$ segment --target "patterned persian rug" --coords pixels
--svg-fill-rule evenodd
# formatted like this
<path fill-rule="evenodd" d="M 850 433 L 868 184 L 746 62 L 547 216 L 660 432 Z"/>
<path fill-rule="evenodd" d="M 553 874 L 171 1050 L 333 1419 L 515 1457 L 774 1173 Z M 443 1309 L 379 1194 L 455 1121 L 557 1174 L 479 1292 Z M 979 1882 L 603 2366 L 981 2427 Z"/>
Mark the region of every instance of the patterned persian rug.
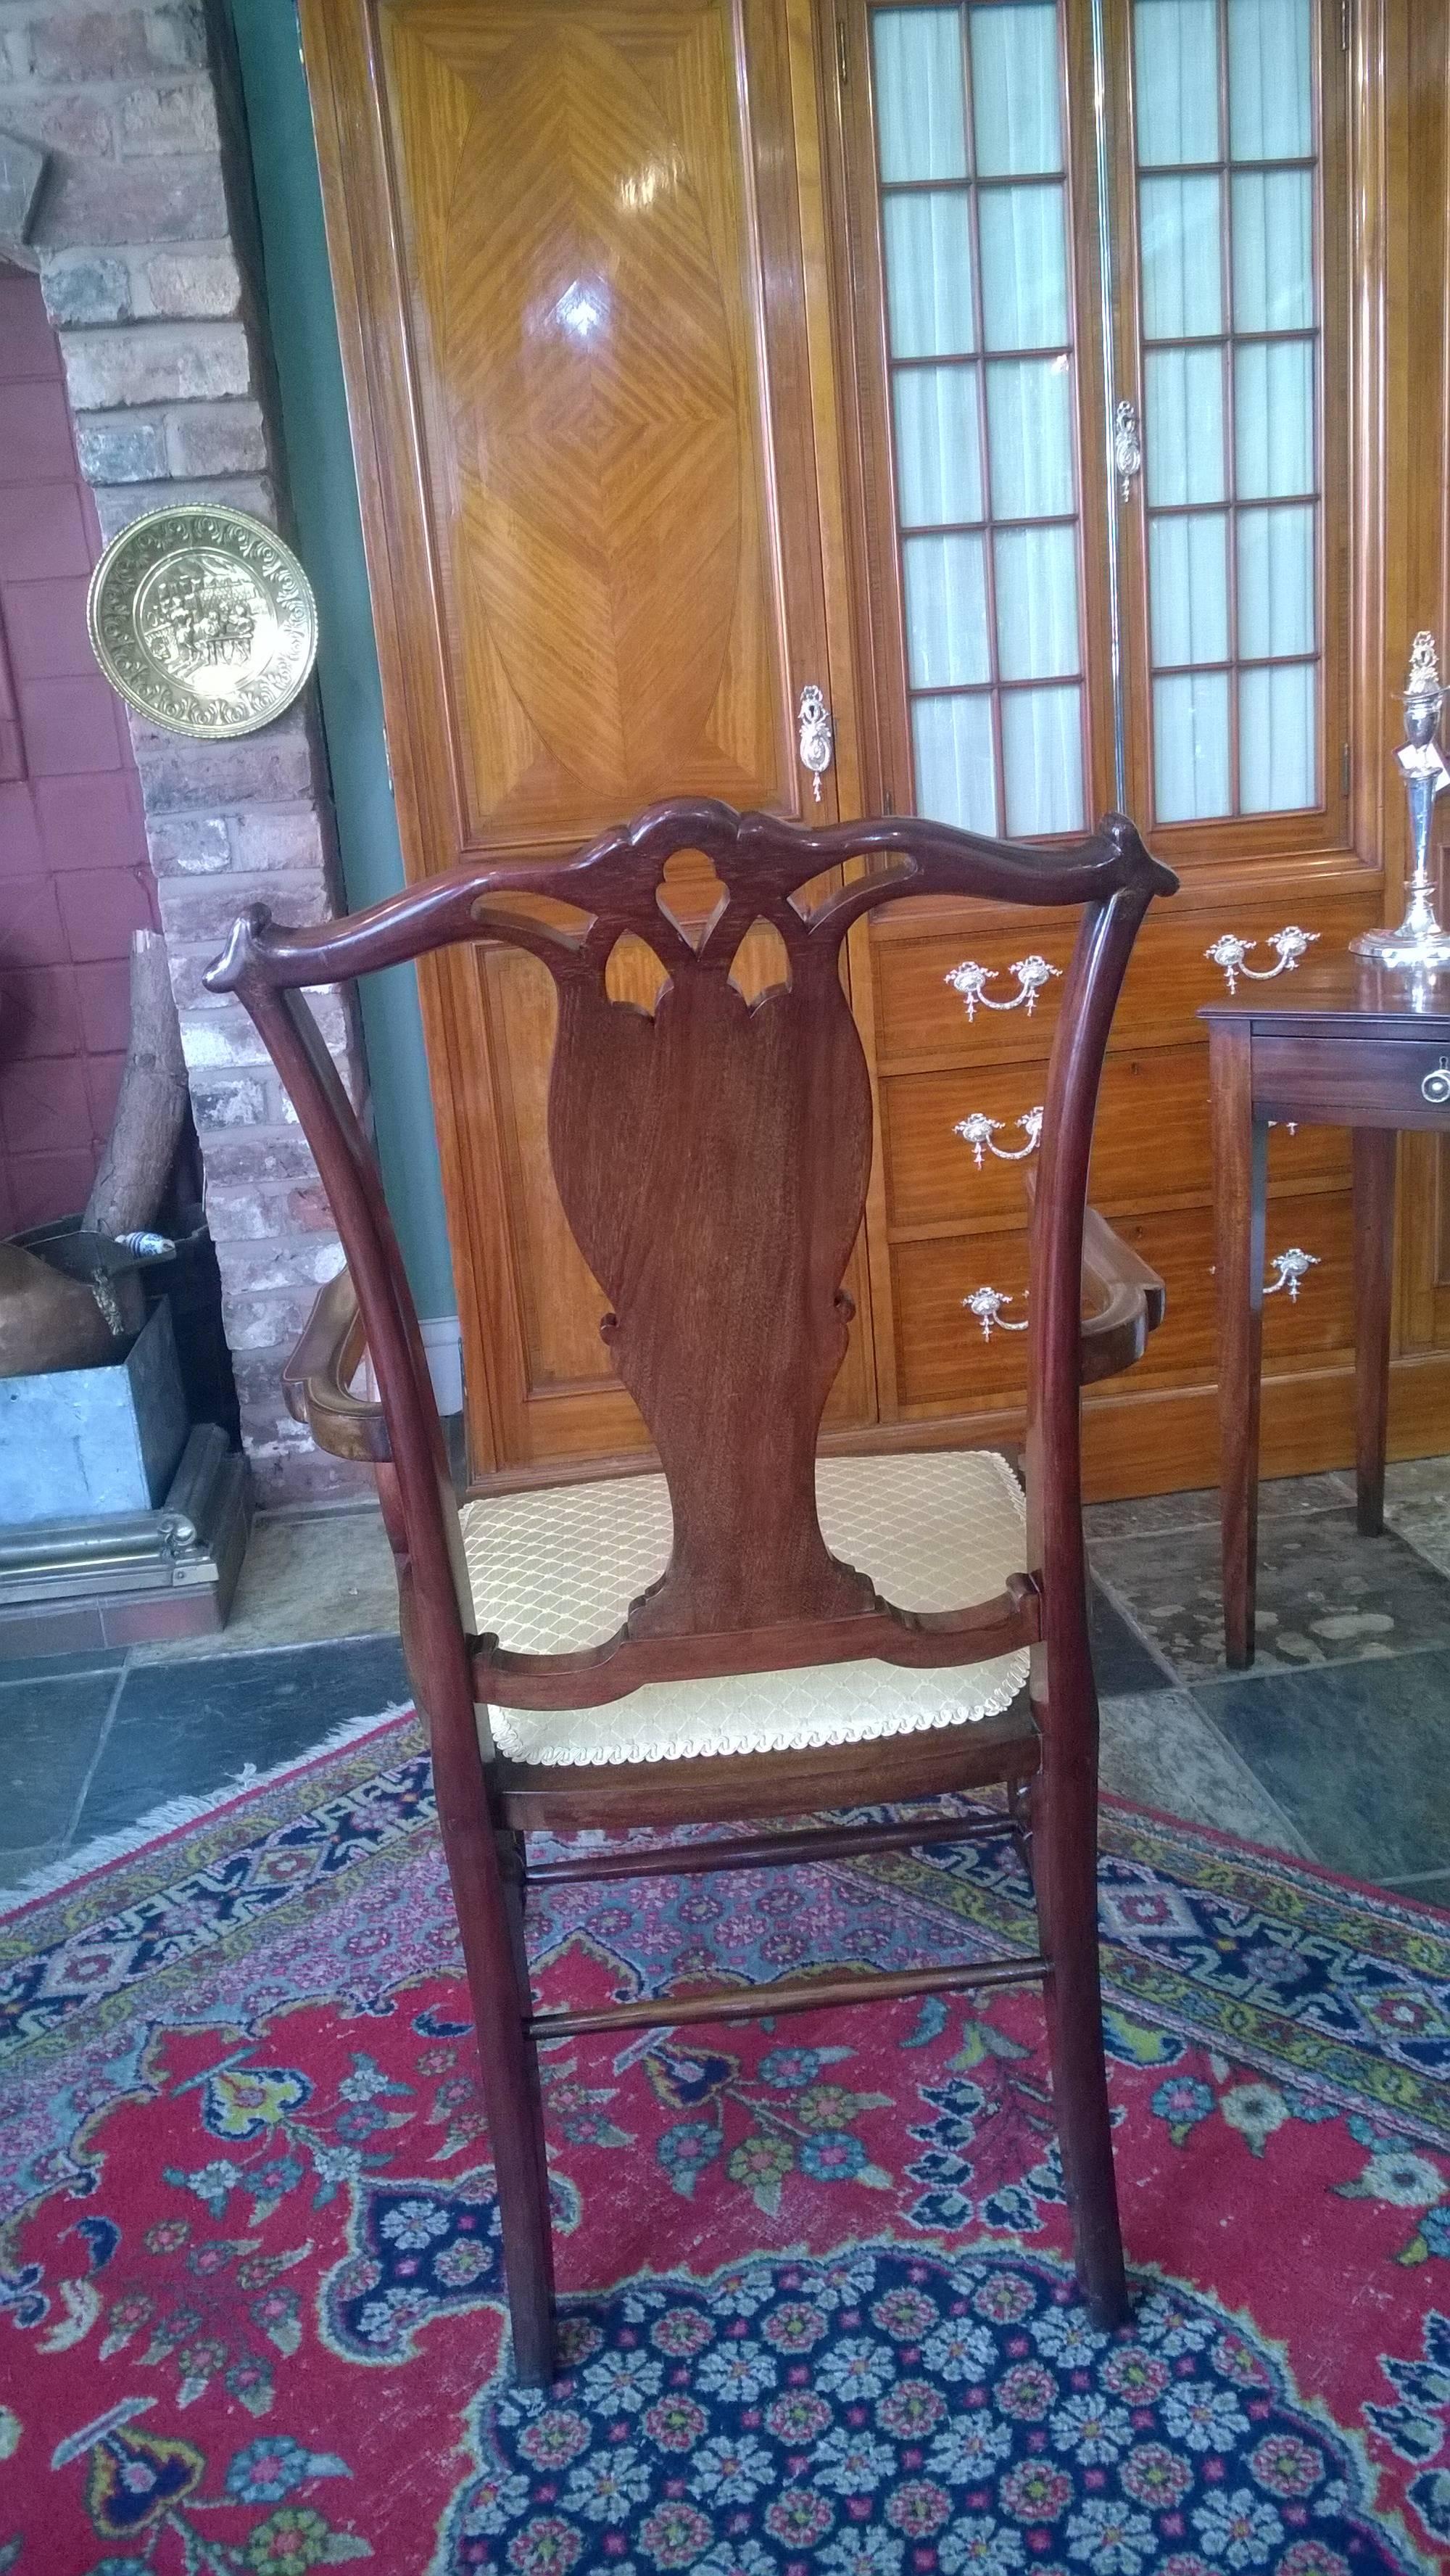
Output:
<path fill-rule="evenodd" d="M 503 2359 L 495 2206 L 426 1762 L 404 1721 L 28 1906 L 3 1925 L 0 2566 L 39 2576 L 281 2576 L 360 2560 L 391 2576 L 615 2570 L 615 2576 L 1369 2576 L 1444 2566 L 1450 2539 L 1450 1920 L 1119 1807 L 1105 1816 L 1102 1881 L 1122 2209 L 1138 2299 L 1130 2328 L 1100 2336 L 1073 2300 L 1037 1999 L 931 2001 L 745 2028 L 561 2044 L 545 2061 L 564 2318 L 564 2374 L 548 2394 L 514 2392 Z M 595 1997 L 801 1968 L 815 1955 L 886 1967 L 1027 1938 L 1024 1890 L 1006 1847 L 969 1847 L 744 1879 L 570 1891 L 539 1907 L 532 1933 L 542 1991 Z"/>

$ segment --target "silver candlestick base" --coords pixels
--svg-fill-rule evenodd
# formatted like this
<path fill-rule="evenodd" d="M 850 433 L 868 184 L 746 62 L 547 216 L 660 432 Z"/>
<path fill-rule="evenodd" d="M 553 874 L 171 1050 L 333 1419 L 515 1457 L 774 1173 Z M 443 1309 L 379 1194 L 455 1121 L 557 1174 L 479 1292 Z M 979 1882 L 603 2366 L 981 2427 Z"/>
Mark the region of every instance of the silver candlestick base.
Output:
<path fill-rule="evenodd" d="M 1399 926 L 1360 933 L 1349 943 L 1351 952 L 1391 969 L 1438 968 L 1450 966 L 1450 930 L 1441 929 L 1436 915 L 1430 860 L 1430 834 L 1434 802 L 1450 782 L 1450 772 L 1435 740 L 1445 691 L 1440 684 L 1435 638 L 1424 630 L 1414 640 L 1403 700 L 1408 741 L 1395 755 L 1405 780 L 1409 805 L 1413 862 L 1405 917 Z"/>

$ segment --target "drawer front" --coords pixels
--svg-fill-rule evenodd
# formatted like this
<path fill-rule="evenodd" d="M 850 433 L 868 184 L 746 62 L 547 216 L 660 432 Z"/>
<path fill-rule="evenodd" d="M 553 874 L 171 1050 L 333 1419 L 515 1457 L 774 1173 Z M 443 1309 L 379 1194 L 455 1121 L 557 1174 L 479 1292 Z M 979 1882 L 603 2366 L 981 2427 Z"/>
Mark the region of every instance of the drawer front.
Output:
<path fill-rule="evenodd" d="M 1321 1116 L 1389 1127 L 1419 1126 L 1450 1129 L 1450 1045 L 1411 1038 L 1297 1039 L 1256 1034 L 1253 1043 L 1255 1097 L 1286 1117 L 1308 1102 Z"/>
<path fill-rule="evenodd" d="M 1044 1066 L 1019 1060 L 945 1072 L 887 1076 L 880 1087 L 888 1221 L 893 1229 L 940 1225 L 1009 1226 L 1022 1222 L 1026 1174 L 1036 1163 L 1034 1111 L 1042 1106 Z M 1093 1202 L 1107 1212 L 1209 1193 L 1211 1181 L 1206 1050 L 1195 1041 L 1180 1048 L 1113 1053 L 1105 1066 L 1099 1100 L 1090 1187 Z M 1348 1183 L 1349 1147 L 1342 1130 L 1301 1125 L 1293 1137 L 1279 1124 L 1270 1136 L 1269 1185 L 1275 1191 L 1321 1180 Z"/>
<path fill-rule="evenodd" d="M 913 1064 L 1045 1056 L 1050 1047 L 1079 917 L 1069 911 L 1024 912 L 1004 929 L 996 916 L 990 927 L 915 930 L 904 907 L 871 925 L 878 1063 L 883 1072 Z M 1170 897 L 1151 912 L 1129 966 L 1117 1020 L 1119 1035 L 1132 1043 L 1168 1043 L 1196 1035 L 1199 1005 L 1224 993 L 1231 973 L 1240 990 L 1247 972 L 1272 970 L 1279 954 L 1271 943 L 1286 927 L 1301 926 L 1331 951 L 1379 917 L 1377 888 L 1341 883 L 1330 891 L 1295 889 L 1242 903 L 1229 890 L 1211 909 Z M 1242 964 L 1225 966 L 1206 955 L 1229 937 L 1244 951 Z M 1051 971 L 1042 979 L 1034 958 Z"/>
<path fill-rule="evenodd" d="M 1007 1328 L 1026 1317 L 1027 1232 L 1019 1230 L 897 1243 L 893 1250 L 899 1398 L 912 1415 L 946 1410 L 983 1411 L 1019 1402 L 1026 1385 L 1026 1334 Z M 1286 1273 L 1273 1256 L 1297 1252 L 1313 1257 L 1301 1276 L 1290 1262 L 1284 1284 L 1263 1300 L 1265 1370 L 1345 1349 L 1352 1344 L 1352 1220 L 1349 1196 L 1342 1192 L 1283 1198 L 1271 1205 L 1267 1231 L 1268 1281 Z M 1166 1281 L 1167 1312 L 1131 1382 L 1213 1371 L 1216 1321 L 1212 1211 L 1204 1207 L 1153 1212 L 1120 1220 L 1117 1231 Z M 985 1288 L 1010 1301 L 978 1319 L 963 1302 Z"/>

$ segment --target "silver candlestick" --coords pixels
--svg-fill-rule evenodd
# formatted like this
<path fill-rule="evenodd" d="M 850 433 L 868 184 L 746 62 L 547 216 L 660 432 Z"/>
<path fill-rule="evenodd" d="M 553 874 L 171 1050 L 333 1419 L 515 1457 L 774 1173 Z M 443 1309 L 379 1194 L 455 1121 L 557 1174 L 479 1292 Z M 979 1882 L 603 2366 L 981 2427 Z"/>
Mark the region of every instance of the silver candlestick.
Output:
<path fill-rule="evenodd" d="M 1352 951 L 1389 968 L 1437 968 L 1450 965 L 1450 933 L 1440 927 L 1435 912 L 1430 856 L 1433 803 L 1450 783 L 1450 773 L 1436 740 L 1442 702 L 1448 692 L 1440 684 L 1435 638 L 1424 630 L 1415 636 L 1403 699 L 1408 740 L 1396 755 L 1405 780 L 1409 805 L 1413 861 L 1405 916 L 1398 928 L 1362 932 L 1349 943 Z"/>

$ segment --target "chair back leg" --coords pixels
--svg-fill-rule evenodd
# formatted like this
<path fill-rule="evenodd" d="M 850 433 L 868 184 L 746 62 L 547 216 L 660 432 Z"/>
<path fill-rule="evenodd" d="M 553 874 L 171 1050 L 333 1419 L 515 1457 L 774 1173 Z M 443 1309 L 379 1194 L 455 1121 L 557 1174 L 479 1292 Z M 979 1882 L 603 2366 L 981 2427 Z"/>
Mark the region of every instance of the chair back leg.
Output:
<path fill-rule="evenodd" d="M 479 2060 L 484 2109 L 494 2161 L 515 2377 L 522 2385 L 547 2387 L 555 2375 L 553 2252 L 545 2129 L 537 2053 L 526 2026 L 532 2002 L 524 1933 L 522 1839 L 495 1828 L 475 1722 L 469 1665 L 459 1637 L 456 1652 L 439 1652 L 415 1609 L 411 1571 L 391 1468 L 377 1471 L 385 1523 L 398 1567 L 404 1649 L 417 1710 L 430 1744 L 441 1834 L 462 1941 Z"/>
<path fill-rule="evenodd" d="M 1036 1706 L 1044 1756 L 1032 1795 L 1032 1853 L 1041 1950 L 1051 1963 L 1044 1987 L 1054 2100 L 1078 2285 L 1095 2325 L 1110 2330 L 1126 2320 L 1128 2300 L 1115 2181 L 1102 2021 L 1097 1910 L 1097 1703 L 1091 1668 L 1084 1655 L 1080 1669 L 1061 1685 L 1056 1704 Z M 1069 1689 L 1079 1700 L 1071 1709 L 1062 1704 Z"/>

